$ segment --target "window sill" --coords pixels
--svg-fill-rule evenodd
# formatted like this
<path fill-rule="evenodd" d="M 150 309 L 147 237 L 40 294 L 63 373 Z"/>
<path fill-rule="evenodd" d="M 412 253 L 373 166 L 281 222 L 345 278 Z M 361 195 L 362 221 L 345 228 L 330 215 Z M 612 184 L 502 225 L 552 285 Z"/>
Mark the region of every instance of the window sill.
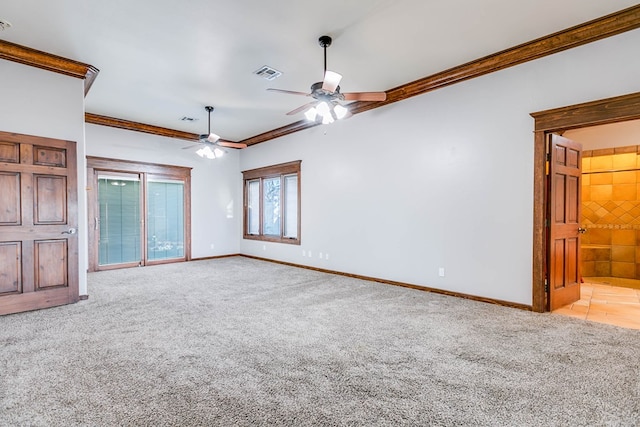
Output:
<path fill-rule="evenodd" d="M 300 239 L 284 238 L 273 236 L 248 235 L 243 235 L 243 239 L 248 240 L 264 241 L 266 242 L 281 243 L 295 245 L 301 245 Z"/>

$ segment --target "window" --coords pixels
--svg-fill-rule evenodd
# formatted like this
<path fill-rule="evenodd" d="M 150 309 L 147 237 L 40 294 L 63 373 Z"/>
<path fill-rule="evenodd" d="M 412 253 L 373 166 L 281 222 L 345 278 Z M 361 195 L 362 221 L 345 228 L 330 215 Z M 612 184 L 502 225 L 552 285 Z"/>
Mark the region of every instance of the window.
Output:
<path fill-rule="evenodd" d="M 293 162 L 256 169 L 243 172 L 244 188 L 244 239 L 251 239 L 296 244 L 300 244 L 300 170 L 301 160 Z"/>

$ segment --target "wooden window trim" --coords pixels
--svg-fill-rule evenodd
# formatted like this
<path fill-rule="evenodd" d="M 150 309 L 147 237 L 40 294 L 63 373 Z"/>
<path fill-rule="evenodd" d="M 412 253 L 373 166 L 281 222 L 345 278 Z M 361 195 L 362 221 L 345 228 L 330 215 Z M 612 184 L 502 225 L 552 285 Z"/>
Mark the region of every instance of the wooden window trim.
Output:
<path fill-rule="evenodd" d="M 137 266 L 138 262 L 130 265 L 120 264 L 114 267 L 106 266 L 98 266 L 98 240 L 93 219 L 97 217 L 99 210 L 99 205 L 97 189 L 99 173 L 120 173 L 139 174 L 141 178 L 141 185 L 146 196 L 146 185 L 148 177 L 180 180 L 184 182 L 184 214 L 185 228 L 184 257 L 172 259 L 147 261 L 146 244 L 146 217 L 143 229 L 141 255 L 143 265 L 152 265 L 185 261 L 191 260 L 191 168 L 178 166 L 139 162 L 87 156 L 87 194 L 88 216 L 88 271 L 91 272 L 114 268 L 124 268 L 130 266 Z M 142 207 L 142 216 L 146 215 L 146 197 L 141 199 Z"/>
<path fill-rule="evenodd" d="M 271 242 L 297 245 L 301 245 L 301 160 L 259 168 L 243 171 L 243 238 L 249 240 L 266 241 Z M 284 202 L 284 176 L 297 175 L 297 237 L 294 239 L 284 237 L 284 222 L 285 218 L 284 207 L 284 203 L 281 204 L 281 219 L 280 236 L 271 236 L 263 234 L 263 204 L 262 200 L 263 194 L 263 180 L 269 178 L 280 177 L 281 181 L 281 200 Z M 248 182 L 259 180 L 260 201 L 259 218 L 259 234 L 248 234 L 249 225 L 248 206 Z"/>

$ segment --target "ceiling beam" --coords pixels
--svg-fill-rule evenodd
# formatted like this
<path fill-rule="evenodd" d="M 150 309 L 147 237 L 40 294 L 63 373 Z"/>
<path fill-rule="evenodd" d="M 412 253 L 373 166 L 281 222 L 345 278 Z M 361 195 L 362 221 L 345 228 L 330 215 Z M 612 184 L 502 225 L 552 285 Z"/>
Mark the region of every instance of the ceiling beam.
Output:
<path fill-rule="evenodd" d="M 356 114 L 400 101 L 460 82 L 474 78 L 586 44 L 635 29 L 640 28 L 640 5 L 637 5 L 593 20 L 493 54 L 411 82 L 386 91 L 387 97 L 386 101 L 374 102 L 359 101 L 349 104 L 350 113 Z M 260 134 L 239 142 L 254 145 L 275 138 L 312 127 L 318 125 L 314 122 L 301 121 Z"/>
<path fill-rule="evenodd" d="M 28 65 L 66 75 L 84 80 L 84 93 L 86 95 L 97 76 L 99 71 L 96 67 L 76 61 L 6 41 L 0 39 L 0 59 L 3 59 Z"/>

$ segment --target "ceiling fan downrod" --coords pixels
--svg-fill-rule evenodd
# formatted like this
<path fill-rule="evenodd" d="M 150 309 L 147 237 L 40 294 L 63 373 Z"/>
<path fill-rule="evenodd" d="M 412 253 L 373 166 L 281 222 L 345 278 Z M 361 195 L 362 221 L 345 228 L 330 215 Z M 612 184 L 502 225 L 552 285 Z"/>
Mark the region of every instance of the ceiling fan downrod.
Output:
<path fill-rule="evenodd" d="M 210 123 L 211 119 L 211 113 L 214 109 L 214 107 L 212 106 L 205 106 L 205 109 L 208 113 L 208 134 L 211 134 L 211 127 Z"/>
<path fill-rule="evenodd" d="M 324 71 L 326 74 L 327 68 L 327 47 L 329 47 L 330 46 L 332 42 L 332 38 L 330 36 L 324 35 L 320 37 L 318 41 L 320 46 L 324 49 Z"/>

